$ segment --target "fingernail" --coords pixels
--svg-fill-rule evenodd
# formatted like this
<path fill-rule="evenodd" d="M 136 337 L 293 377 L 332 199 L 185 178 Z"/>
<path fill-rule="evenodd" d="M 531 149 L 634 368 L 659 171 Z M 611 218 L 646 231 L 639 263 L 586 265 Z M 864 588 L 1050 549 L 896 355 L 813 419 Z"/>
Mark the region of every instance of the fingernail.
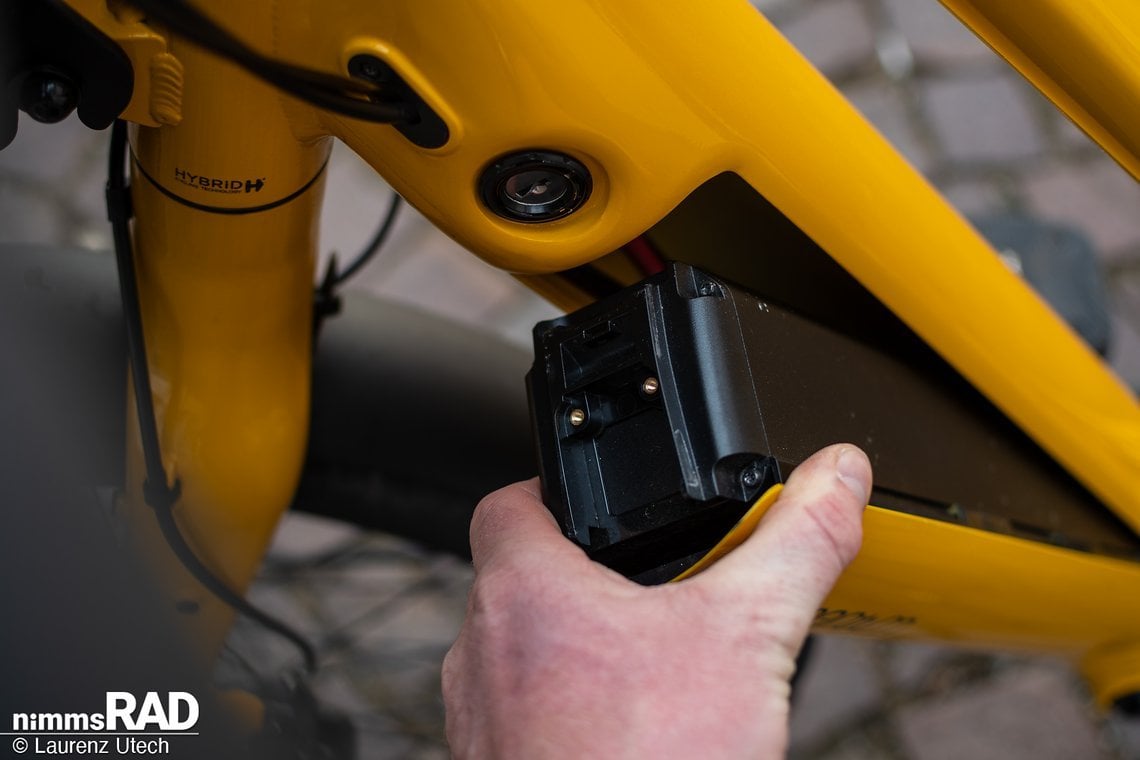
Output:
<path fill-rule="evenodd" d="M 858 497 L 864 506 L 868 503 L 871 486 L 871 474 L 869 464 L 865 455 L 858 449 L 851 447 L 845 447 L 839 454 L 836 465 L 838 478 Z"/>

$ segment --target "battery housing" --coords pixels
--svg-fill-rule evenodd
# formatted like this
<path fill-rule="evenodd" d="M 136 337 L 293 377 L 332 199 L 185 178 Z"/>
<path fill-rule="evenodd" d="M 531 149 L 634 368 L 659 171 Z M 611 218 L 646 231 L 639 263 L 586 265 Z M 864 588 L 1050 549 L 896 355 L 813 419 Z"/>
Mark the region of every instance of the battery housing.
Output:
<path fill-rule="evenodd" d="M 815 451 L 838 441 L 856 444 L 869 454 L 876 478 L 872 501 L 879 506 L 1076 549 L 1133 557 L 1140 547 L 1118 519 L 915 335 L 904 350 L 892 352 L 803 317 L 689 265 L 674 263 L 661 273 L 572 314 L 535 326 L 535 363 L 527 379 L 545 499 L 566 535 L 596 560 L 642 583 L 664 582 L 692 564 L 730 530 L 752 501 Z"/>

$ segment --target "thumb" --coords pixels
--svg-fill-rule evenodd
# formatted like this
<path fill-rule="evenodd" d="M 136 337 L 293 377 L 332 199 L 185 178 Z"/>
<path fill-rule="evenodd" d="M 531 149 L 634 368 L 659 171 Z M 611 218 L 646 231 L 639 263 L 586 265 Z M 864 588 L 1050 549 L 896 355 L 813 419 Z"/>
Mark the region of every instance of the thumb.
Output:
<path fill-rule="evenodd" d="M 794 653 L 801 644 L 821 603 L 860 548 L 862 536 L 862 514 L 871 489 L 871 467 L 865 454 L 854 445 L 840 444 L 823 449 L 805 461 L 792 473 L 774 506 L 767 512 L 756 531 L 737 548 L 691 582 L 706 585 L 706 590 L 723 604 L 746 605 L 754 619 L 759 614 L 766 627 Z"/>

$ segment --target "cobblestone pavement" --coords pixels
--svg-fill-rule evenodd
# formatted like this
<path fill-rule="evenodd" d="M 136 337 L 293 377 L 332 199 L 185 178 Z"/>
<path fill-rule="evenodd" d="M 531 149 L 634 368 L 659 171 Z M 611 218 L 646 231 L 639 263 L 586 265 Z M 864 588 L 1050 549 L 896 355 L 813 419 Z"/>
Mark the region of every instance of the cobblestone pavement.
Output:
<path fill-rule="evenodd" d="M 1127 383 L 1140 385 L 1140 188 L 1037 94 L 934 3 L 911 0 L 756 0 L 756 4 L 957 207 L 971 216 L 1015 211 L 1077 226 L 1094 240 L 1106 274 L 1114 333 L 1109 359 Z M 1140 758 L 1140 727 L 1096 713 L 1082 684 L 1065 663 L 1033 658 L 976 654 L 932 646 L 825 637 L 815 649 L 793 712 L 791 757 L 833 760 L 972 758 Z M 324 704 L 347 712 L 358 727 L 362 757 L 443 757 L 442 711 L 438 693 L 438 663 L 458 628 L 471 575 L 467 565 L 386 536 L 307 516 L 291 515 L 285 521 L 252 596 L 320 642 L 323 667 L 313 687 Z M 15 145 L 0 154 L 0 242 L 45 242 L 108 249 L 109 235 L 101 204 L 106 138 L 86 131 L 74 120 L 46 129 L 24 119 Z M 519 344 L 526 344 L 532 323 L 554 311 L 520 286 L 468 255 L 414 213 L 404 214 L 381 261 L 361 275 L 355 286 L 433 309 L 464 322 L 479 323 Z M 321 250 L 351 252 L 363 244 L 386 201 L 389 190 L 346 150 L 337 150 L 332 163 Z"/>

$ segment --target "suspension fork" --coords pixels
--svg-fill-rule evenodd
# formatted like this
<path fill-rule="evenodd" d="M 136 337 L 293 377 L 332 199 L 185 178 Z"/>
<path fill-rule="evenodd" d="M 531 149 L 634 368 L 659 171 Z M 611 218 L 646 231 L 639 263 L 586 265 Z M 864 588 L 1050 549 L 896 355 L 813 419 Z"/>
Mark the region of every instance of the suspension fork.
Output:
<path fill-rule="evenodd" d="M 167 480 L 180 483 L 181 495 L 172 512 L 190 547 L 211 571 L 240 594 L 255 574 L 278 518 L 290 503 L 302 466 L 308 426 L 312 345 L 312 287 L 324 170 L 331 144 L 327 138 L 298 139 L 282 96 L 233 67 L 190 46 L 174 44 L 187 78 L 182 123 L 155 128 L 133 127 L 130 134 L 134 257 L 155 414 Z M 199 584 L 170 551 L 142 494 L 145 469 L 132 397 L 128 431 L 127 500 L 133 541 L 154 566 L 171 607 L 205 665 L 214 660 L 234 613 Z M 209 85 L 224 80 L 224 89 Z"/>

